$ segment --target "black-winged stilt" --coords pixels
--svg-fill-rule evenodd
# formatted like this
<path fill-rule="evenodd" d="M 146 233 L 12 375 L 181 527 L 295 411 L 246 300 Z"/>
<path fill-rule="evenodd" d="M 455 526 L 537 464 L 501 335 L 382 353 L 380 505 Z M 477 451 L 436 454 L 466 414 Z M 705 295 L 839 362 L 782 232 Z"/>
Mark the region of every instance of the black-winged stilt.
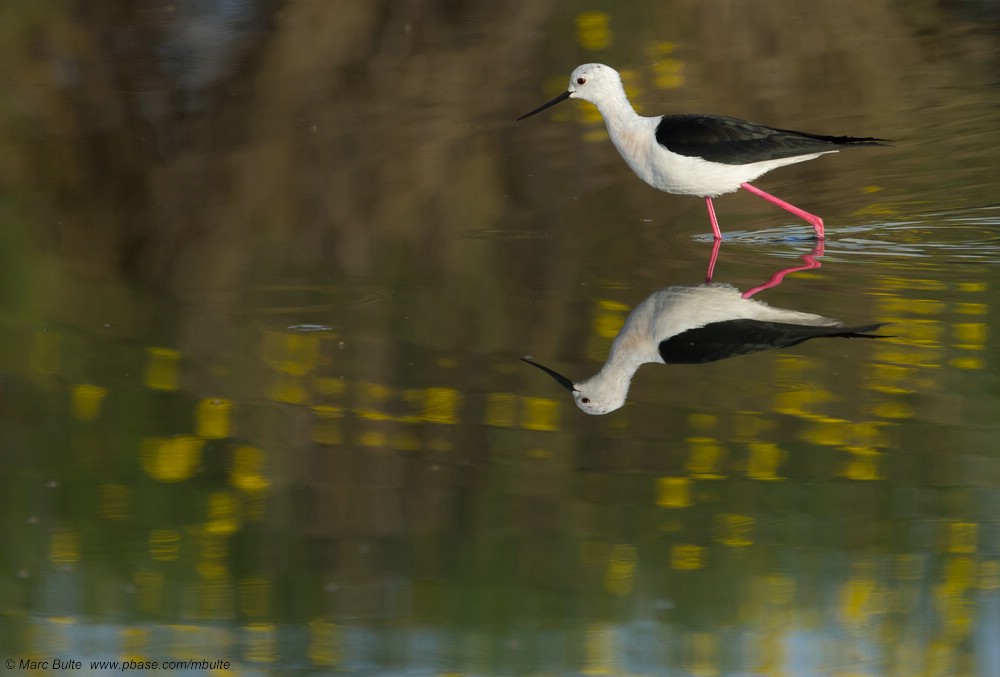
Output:
<path fill-rule="evenodd" d="M 732 286 L 718 283 L 668 287 L 655 292 L 632 310 L 612 343 L 607 361 L 599 372 L 586 380 L 575 382 L 551 369 L 526 358 L 522 360 L 546 372 L 571 393 L 577 406 L 587 414 L 602 415 L 618 409 L 624 405 L 632 378 L 640 366 L 647 363 L 674 364 L 703 363 L 774 348 L 790 347 L 811 339 L 825 337 L 880 338 L 885 336 L 868 333 L 882 327 L 882 322 L 846 328 L 841 321 L 814 314 L 772 307 L 763 302 L 747 298 Z"/>
<path fill-rule="evenodd" d="M 711 198 L 742 188 L 804 219 L 812 225 L 818 238 L 825 236 L 822 219 L 753 186 L 749 182 L 778 167 L 805 161 L 846 148 L 885 145 L 884 140 L 872 137 L 829 136 L 769 127 L 730 117 L 692 114 L 643 117 L 635 112 L 626 96 L 619 72 L 604 64 L 584 64 L 573 70 L 567 91 L 517 119 L 523 120 L 569 98 L 578 98 L 596 105 L 604 119 L 612 142 L 633 171 L 646 183 L 664 192 L 704 197 L 716 240 L 722 237 Z"/>

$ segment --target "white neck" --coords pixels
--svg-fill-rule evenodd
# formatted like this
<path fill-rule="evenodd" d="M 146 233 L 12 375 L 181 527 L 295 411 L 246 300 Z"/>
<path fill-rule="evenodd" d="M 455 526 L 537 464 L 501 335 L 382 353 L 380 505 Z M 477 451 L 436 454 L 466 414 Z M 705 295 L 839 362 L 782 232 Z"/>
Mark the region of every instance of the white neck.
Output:
<path fill-rule="evenodd" d="M 599 391 L 607 394 L 609 399 L 619 399 L 623 402 L 626 397 L 633 377 L 638 369 L 645 361 L 633 352 L 621 350 L 615 350 L 613 346 L 607 361 L 598 373 L 577 385 L 581 391 Z"/>
<path fill-rule="evenodd" d="M 605 121 L 610 131 L 616 128 L 624 128 L 635 122 L 639 117 L 626 96 L 623 90 L 615 88 L 610 95 L 601 98 L 600 102 L 595 104 Z"/>

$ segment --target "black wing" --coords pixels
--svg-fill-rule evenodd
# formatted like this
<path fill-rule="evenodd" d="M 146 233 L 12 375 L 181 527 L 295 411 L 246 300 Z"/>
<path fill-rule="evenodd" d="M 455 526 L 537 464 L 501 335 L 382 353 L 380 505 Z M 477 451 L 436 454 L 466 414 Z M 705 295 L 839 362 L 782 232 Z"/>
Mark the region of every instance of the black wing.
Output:
<path fill-rule="evenodd" d="M 655 131 L 658 143 L 670 151 L 682 155 L 724 164 L 739 165 L 774 159 L 838 150 L 845 147 L 885 145 L 882 139 L 868 137 L 828 136 L 768 127 L 731 117 L 687 114 L 663 116 Z"/>
<path fill-rule="evenodd" d="M 666 364 L 689 364 L 710 362 L 769 349 L 789 347 L 813 338 L 830 337 L 857 338 L 885 338 L 885 336 L 869 334 L 884 325 L 880 323 L 856 327 L 799 325 L 744 319 L 738 319 L 714 323 L 685 331 L 659 343 L 659 352 Z"/>

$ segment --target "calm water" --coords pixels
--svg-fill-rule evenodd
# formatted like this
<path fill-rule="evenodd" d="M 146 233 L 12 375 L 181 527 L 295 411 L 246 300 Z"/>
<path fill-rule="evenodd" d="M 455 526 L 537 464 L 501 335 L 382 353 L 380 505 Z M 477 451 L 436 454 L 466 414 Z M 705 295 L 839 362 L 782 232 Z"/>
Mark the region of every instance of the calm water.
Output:
<path fill-rule="evenodd" d="M 1000 675 L 1000 361 L 996 345 L 1000 291 L 999 21 L 993 3 L 845 3 L 733 2 L 495 3 L 152 2 L 12 2 L 0 10 L 0 537 L 0 658 L 9 674 L 123 674 L 93 661 L 154 661 L 177 674 L 538 675 Z M 642 368 L 623 410 L 588 418 L 551 379 L 517 360 L 527 354 L 579 380 L 597 371 L 628 310 L 661 286 L 702 282 L 712 247 L 702 200 L 656 193 L 634 177 L 611 147 L 595 109 L 572 101 L 517 125 L 512 120 L 561 91 L 573 66 L 590 60 L 619 67 L 640 112 L 711 112 L 820 132 L 894 138 L 893 147 L 856 150 L 775 172 L 758 185 L 827 218 L 822 267 L 795 273 L 757 299 L 858 324 L 889 322 L 880 341 L 830 339 L 710 364 Z M 714 278 L 747 290 L 814 251 L 809 226 L 743 192 L 716 201 L 725 233 Z"/>

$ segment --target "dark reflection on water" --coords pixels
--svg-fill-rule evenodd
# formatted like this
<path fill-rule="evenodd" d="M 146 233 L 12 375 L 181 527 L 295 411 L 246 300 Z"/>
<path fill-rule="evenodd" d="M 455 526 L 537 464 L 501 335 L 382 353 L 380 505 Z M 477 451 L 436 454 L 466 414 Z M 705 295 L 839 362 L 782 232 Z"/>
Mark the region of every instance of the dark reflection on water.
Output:
<path fill-rule="evenodd" d="M 643 3 L 587 13 L 560 3 L 334 3 L 281 3 L 20 3 L 1 9 L 0 81 L 0 460 L 0 659 L 30 660 L 230 660 L 229 674 L 587 674 L 986 675 L 1000 672 L 1000 407 L 996 349 L 997 215 L 996 36 L 982 16 L 868 1 L 814 9 L 774 0 L 744 14 L 725 2 Z M 577 374 L 596 372 L 629 309 L 657 287 L 700 279 L 709 253 L 702 202 L 649 191 L 621 164 L 590 111 L 571 108 L 529 132 L 511 120 L 585 60 L 620 66 L 637 101 L 671 110 L 715 112 L 817 131 L 859 128 L 899 141 L 881 156 L 817 161 L 769 180 L 768 186 L 828 218 L 823 268 L 798 271 L 761 295 L 769 304 L 859 321 L 889 322 L 893 336 L 855 350 L 831 341 L 704 365 L 677 365 L 639 372 L 624 408 L 609 417 L 587 418 L 516 358 L 530 350 Z M 721 198 L 727 227 L 714 278 L 748 289 L 809 252 L 808 229 L 741 195 Z"/>

